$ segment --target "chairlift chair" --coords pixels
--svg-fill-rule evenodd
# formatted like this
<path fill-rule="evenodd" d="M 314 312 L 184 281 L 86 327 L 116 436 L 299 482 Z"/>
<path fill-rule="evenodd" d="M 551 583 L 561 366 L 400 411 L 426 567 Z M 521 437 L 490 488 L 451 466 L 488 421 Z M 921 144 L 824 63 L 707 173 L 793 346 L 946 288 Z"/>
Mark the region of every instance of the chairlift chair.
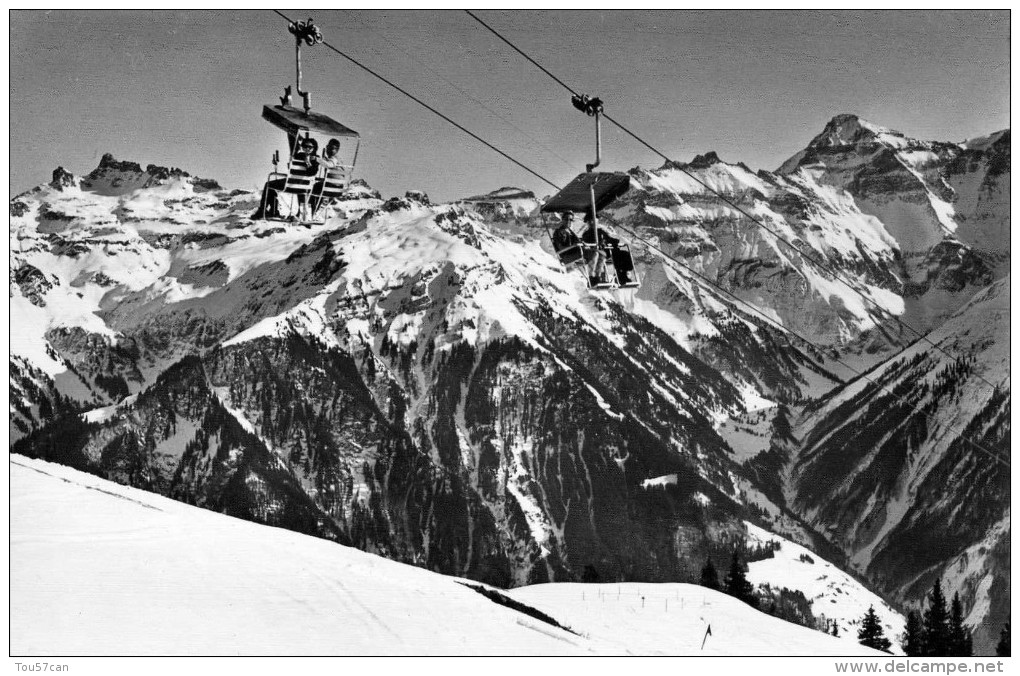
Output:
<path fill-rule="evenodd" d="M 286 173 L 278 170 L 280 158 L 278 150 L 273 157 L 273 168 L 266 181 L 285 179 L 281 192 L 291 196 L 289 216 L 295 216 L 303 223 L 324 223 L 327 204 L 343 194 L 350 187 L 360 145 L 360 134 L 326 115 L 311 110 L 309 92 L 301 90 L 300 44 L 313 45 L 323 41 L 321 33 L 310 18 L 307 22 L 296 22 L 289 25 L 289 31 L 296 36 L 297 92 L 303 99 L 303 110 L 291 105 L 291 89 L 288 85 L 279 105 L 264 105 L 262 118 L 287 134 L 289 158 Z M 341 145 L 335 157 L 340 166 L 330 170 L 321 169 L 316 177 L 304 175 L 309 165 L 302 159 L 295 157 L 297 148 L 304 138 L 315 138 L 323 151 L 329 140 L 336 139 Z M 318 208 L 312 214 L 310 206 L 314 200 Z M 264 214 L 266 205 L 262 204 L 260 209 Z M 314 220 L 319 213 L 322 217 L 319 221 Z"/>
<path fill-rule="evenodd" d="M 591 218 L 596 234 L 596 242 L 587 242 L 582 240 L 578 243 L 555 251 L 565 266 L 575 266 L 582 270 L 591 289 L 635 288 L 639 286 L 639 280 L 633 266 L 629 245 L 622 240 L 613 248 L 601 247 L 596 243 L 600 237 L 598 233 L 599 213 L 629 189 L 630 181 L 628 174 L 617 172 L 587 172 L 579 175 L 544 205 L 541 210 L 543 214 L 578 214 L 584 219 Z M 601 281 L 595 281 L 594 263 L 600 247 L 605 258 L 607 276 Z M 627 280 L 627 273 L 632 271 L 634 276 Z"/>
<path fill-rule="evenodd" d="M 621 239 L 618 244 L 610 248 L 602 246 L 599 231 L 599 213 L 606 207 L 629 190 L 631 180 L 627 174 L 620 172 L 594 172 L 601 160 L 600 118 L 602 110 L 601 100 L 583 95 L 575 95 L 572 100 L 574 107 L 590 116 L 595 117 L 596 125 L 596 162 L 586 165 L 586 171 L 576 177 L 541 208 L 542 214 L 581 214 L 585 219 L 590 218 L 591 226 L 594 230 L 594 242 L 581 242 L 555 250 L 564 266 L 576 266 L 582 270 L 589 287 L 595 290 L 640 287 L 640 279 L 634 266 L 629 244 Z M 594 263 L 599 253 L 601 248 L 605 261 L 606 277 L 600 280 L 595 275 Z M 612 276 L 607 272 L 612 268 Z"/>

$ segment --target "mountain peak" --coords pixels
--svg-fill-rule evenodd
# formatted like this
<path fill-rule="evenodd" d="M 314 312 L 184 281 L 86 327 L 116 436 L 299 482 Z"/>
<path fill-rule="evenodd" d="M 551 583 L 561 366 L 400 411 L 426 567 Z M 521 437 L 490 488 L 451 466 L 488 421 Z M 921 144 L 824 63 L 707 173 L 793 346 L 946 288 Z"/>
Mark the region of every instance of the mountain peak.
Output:
<path fill-rule="evenodd" d="M 66 187 L 70 187 L 76 185 L 76 179 L 74 175 L 67 171 L 62 166 L 58 166 L 52 173 L 52 179 L 49 185 L 58 191 L 62 191 Z"/>
<path fill-rule="evenodd" d="M 706 169 L 717 164 L 727 164 L 718 155 L 715 151 L 710 151 L 697 155 L 689 162 L 684 162 L 676 160 L 666 160 L 664 164 L 657 170 L 660 171 L 671 169 Z M 633 174 L 638 174 L 643 170 L 636 168 L 630 171 Z"/>
<path fill-rule="evenodd" d="M 842 153 L 852 149 L 869 153 L 883 147 L 896 150 L 917 145 L 921 142 L 909 138 L 900 132 L 877 125 L 852 113 L 843 113 L 835 116 L 828 122 L 821 133 L 814 137 L 805 149 L 798 152 L 777 169 L 777 173 L 784 174 L 791 173 L 804 163 L 816 160 L 819 154 Z"/>
<path fill-rule="evenodd" d="M 199 190 L 218 190 L 222 187 L 214 180 L 196 177 L 179 168 L 149 164 L 143 169 L 139 163 L 126 160 L 117 160 L 112 153 L 105 153 L 101 158 L 99 165 L 85 177 L 81 187 L 86 189 L 104 191 L 111 194 L 118 194 L 136 189 L 162 184 L 172 179 L 183 179 Z"/>
<path fill-rule="evenodd" d="M 92 173 L 105 169 L 110 169 L 118 171 L 141 173 L 142 169 L 138 163 L 129 161 L 118 161 L 112 153 L 106 152 L 101 158 L 99 165 Z"/>
<path fill-rule="evenodd" d="M 709 151 L 701 155 L 698 155 L 687 165 L 693 168 L 706 168 L 715 164 L 722 163 L 722 160 L 720 159 L 715 151 Z"/>
<path fill-rule="evenodd" d="M 514 186 L 505 186 L 484 194 L 480 194 L 465 198 L 461 201 L 471 202 L 488 201 L 519 199 L 534 199 L 535 196 L 533 192 Z"/>
<path fill-rule="evenodd" d="M 853 145 L 862 141 L 875 139 L 880 134 L 897 133 L 874 124 L 851 113 L 845 113 L 834 116 L 828 123 L 821 133 L 812 140 L 809 147 L 828 147 Z"/>

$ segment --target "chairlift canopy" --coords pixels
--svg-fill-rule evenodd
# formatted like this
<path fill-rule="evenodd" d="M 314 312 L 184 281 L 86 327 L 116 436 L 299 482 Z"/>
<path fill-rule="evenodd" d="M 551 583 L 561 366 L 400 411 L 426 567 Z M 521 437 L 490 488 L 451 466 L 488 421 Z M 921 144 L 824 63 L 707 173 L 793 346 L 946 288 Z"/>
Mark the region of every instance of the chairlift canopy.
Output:
<path fill-rule="evenodd" d="M 540 210 L 544 213 L 564 213 L 568 212 L 585 213 L 591 211 L 592 199 L 591 191 L 594 187 L 595 208 L 600 211 L 629 190 L 631 180 L 627 174 L 618 172 L 592 172 L 580 174 L 558 193 L 551 198 Z"/>
<path fill-rule="evenodd" d="M 274 105 L 276 106 L 264 105 L 262 117 L 275 126 L 281 129 L 290 135 L 295 135 L 302 131 L 306 131 L 332 137 L 340 137 L 357 139 L 361 136 L 355 131 L 325 115 L 311 111 L 307 113 L 300 109 L 290 106 Z"/>

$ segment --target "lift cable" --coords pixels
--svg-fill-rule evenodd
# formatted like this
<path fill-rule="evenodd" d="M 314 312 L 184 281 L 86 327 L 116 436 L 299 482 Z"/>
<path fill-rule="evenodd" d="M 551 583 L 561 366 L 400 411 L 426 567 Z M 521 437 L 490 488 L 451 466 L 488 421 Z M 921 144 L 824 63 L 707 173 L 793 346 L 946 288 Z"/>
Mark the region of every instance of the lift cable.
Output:
<path fill-rule="evenodd" d="M 501 121 L 557 159 L 571 168 L 575 164 L 564 157 L 544 142 L 531 135 L 527 130 L 523 129 L 494 109 L 488 104 L 443 75 L 439 71 L 420 61 L 414 61 L 417 57 L 398 43 L 381 33 L 378 37 L 395 49 L 401 52 L 411 60 L 415 62 L 416 66 L 429 72 L 433 76 L 445 83 Z M 368 28 L 367 22 L 360 20 L 363 25 Z"/>
<path fill-rule="evenodd" d="M 560 189 L 556 185 L 506 153 L 461 125 L 412 94 L 334 46 L 324 40 L 321 44 L 332 51 L 398 91 L 489 148 L 533 175 L 555 188 Z M 273 9 L 272 11 L 290 23 L 294 24 L 294 21 L 278 10 Z"/>

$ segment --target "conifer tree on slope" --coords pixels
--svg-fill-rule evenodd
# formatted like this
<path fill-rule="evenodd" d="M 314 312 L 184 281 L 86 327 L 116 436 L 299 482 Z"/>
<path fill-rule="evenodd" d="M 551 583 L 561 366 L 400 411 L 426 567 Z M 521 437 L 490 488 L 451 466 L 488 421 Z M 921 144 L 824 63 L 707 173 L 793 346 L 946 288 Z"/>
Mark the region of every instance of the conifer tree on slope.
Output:
<path fill-rule="evenodd" d="M 973 652 L 971 635 L 969 630 L 964 626 L 963 621 L 962 605 L 960 601 L 958 593 L 954 593 L 954 596 L 952 600 L 949 621 L 949 634 L 950 656 L 972 656 Z"/>
<path fill-rule="evenodd" d="M 747 579 L 742 565 L 736 550 L 734 550 L 730 569 L 724 581 L 725 584 L 724 591 L 728 594 L 743 601 L 753 607 L 757 607 L 757 600 L 754 596 L 754 592 L 753 587 Z"/>
<path fill-rule="evenodd" d="M 1011 656 L 1010 639 L 1010 622 L 1007 621 L 1000 633 L 1000 638 L 996 648 L 996 656 Z"/>
<path fill-rule="evenodd" d="M 710 558 L 708 558 L 704 567 L 702 567 L 700 584 L 705 587 L 716 590 L 720 589 L 719 585 L 718 574 Z"/>
<path fill-rule="evenodd" d="M 858 640 L 860 644 L 869 647 L 886 652 L 889 652 L 892 643 L 884 636 L 884 631 L 872 604 L 862 619 L 861 627 L 858 633 Z"/>
<path fill-rule="evenodd" d="M 913 611 L 909 611 L 907 617 L 905 631 L 901 646 L 906 656 L 921 656 L 925 654 L 923 631 L 921 620 L 917 613 Z"/>
<path fill-rule="evenodd" d="M 924 656 L 949 656 L 951 647 L 949 633 L 949 616 L 941 586 L 941 581 L 937 578 L 928 597 L 929 605 L 923 616 Z"/>

